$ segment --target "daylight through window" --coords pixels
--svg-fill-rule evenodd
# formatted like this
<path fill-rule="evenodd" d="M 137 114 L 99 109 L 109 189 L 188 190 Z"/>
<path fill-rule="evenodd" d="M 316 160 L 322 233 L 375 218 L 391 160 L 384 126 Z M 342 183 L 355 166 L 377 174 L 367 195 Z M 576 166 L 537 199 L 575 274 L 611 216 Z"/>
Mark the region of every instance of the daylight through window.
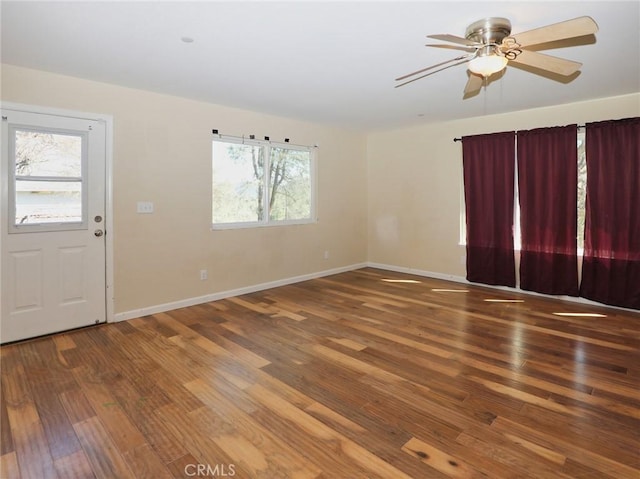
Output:
<path fill-rule="evenodd" d="M 10 176 L 10 210 L 13 216 L 12 229 L 24 231 L 29 228 L 39 227 L 40 232 L 42 227 L 73 223 L 79 226 L 83 220 L 83 165 L 86 154 L 83 135 L 63 132 L 18 128 L 12 128 L 10 135 L 11 150 L 13 157 Z"/>
<path fill-rule="evenodd" d="M 582 252 L 584 241 L 585 215 L 586 203 L 586 186 L 587 172 L 586 163 L 585 132 L 579 129 L 577 136 L 578 162 L 577 221 L 578 220 L 576 241 L 579 254 Z M 520 223 L 520 218 L 519 203 L 517 197 L 518 182 L 516 177 L 515 184 L 516 194 L 514 212 L 514 246 L 516 250 L 521 250 Z M 460 237 L 460 245 L 466 244 L 466 228 L 465 217 L 464 194 L 463 188 L 461 188 L 461 192 Z"/>
<path fill-rule="evenodd" d="M 225 139 L 214 139 L 212 150 L 213 177 L 212 222 L 214 228 L 226 228 L 260 226 L 279 224 L 295 224 L 312 222 L 314 218 L 315 202 L 315 179 L 314 150 L 311 148 L 255 141 L 250 142 Z"/>

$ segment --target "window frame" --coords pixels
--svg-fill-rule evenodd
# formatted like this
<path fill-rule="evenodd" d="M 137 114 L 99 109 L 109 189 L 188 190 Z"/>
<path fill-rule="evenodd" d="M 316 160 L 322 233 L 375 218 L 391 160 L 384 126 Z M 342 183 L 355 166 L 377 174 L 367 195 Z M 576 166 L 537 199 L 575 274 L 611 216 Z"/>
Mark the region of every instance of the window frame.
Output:
<path fill-rule="evenodd" d="M 88 133 L 84 131 L 59 128 L 46 128 L 17 124 L 9 126 L 8 137 L 8 219 L 8 234 L 23 233 L 52 232 L 88 229 L 88 183 L 87 179 L 88 165 Z M 24 175 L 18 175 L 16 169 L 16 134 L 19 131 L 79 137 L 81 141 L 81 154 L 80 163 L 81 173 L 80 177 L 52 176 Z M 80 221 L 58 221 L 20 224 L 16 222 L 18 181 L 65 183 L 78 183 L 80 187 L 81 212 Z"/>
<path fill-rule="evenodd" d="M 216 135 L 212 140 L 211 163 L 212 170 L 211 213 L 211 230 L 222 230 L 255 228 L 279 226 L 312 224 L 317 222 L 317 147 L 293 144 L 286 142 L 274 142 L 266 140 L 247 139 L 243 137 Z M 257 146 L 263 149 L 262 153 L 265 160 L 263 180 L 263 197 L 264 211 L 262 220 L 218 223 L 213 222 L 214 195 L 213 186 L 214 150 L 213 146 L 215 142 L 252 146 Z M 270 219 L 269 202 L 269 187 L 271 180 L 271 148 L 285 149 L 295 151 L 301 151 L 309 153 L 309 180 L 310 208 L 309 217 L 305 218 L 289 220 L 276 220 Z"/>

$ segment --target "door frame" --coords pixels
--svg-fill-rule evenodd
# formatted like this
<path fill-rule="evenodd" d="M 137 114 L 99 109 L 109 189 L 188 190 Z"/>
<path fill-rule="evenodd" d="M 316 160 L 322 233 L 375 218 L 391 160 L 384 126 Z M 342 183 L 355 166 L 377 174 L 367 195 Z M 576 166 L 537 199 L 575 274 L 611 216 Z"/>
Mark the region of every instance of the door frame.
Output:
<path fill-rule="evenodd" d="M 114 238 L 113 215 L 113 115 L 86 112 L 10 102 L 0 101 L 0 109 L 12 110 L 30 113 L 67 117 L 102 122 L 105 126 L 105 231 L 105 299 L 106 319 L 107 323 L 113 322 L 115 317 L 114 290 L 114 269 L 113 242 Z M 0 268 L 3 259 L 0 255 Z M 0 252 L 2 238 L 0 234 Z M 2 286 L 0 277 L 0 291 Z"/>

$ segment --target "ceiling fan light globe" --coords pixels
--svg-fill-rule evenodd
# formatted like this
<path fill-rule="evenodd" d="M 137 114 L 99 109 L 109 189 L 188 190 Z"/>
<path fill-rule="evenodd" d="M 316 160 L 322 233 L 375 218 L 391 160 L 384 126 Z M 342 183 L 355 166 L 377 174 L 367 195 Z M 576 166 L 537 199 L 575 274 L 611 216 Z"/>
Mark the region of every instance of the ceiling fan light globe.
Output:
<path fill-rule="evenodd" d="M 503 56 L 494 54 L 492 55 L 478 56 L 469 62 L 468 68 L 472 73 L 486 77 L 487 77 L 502 70 L 506 67 L 508 60 Z"/>

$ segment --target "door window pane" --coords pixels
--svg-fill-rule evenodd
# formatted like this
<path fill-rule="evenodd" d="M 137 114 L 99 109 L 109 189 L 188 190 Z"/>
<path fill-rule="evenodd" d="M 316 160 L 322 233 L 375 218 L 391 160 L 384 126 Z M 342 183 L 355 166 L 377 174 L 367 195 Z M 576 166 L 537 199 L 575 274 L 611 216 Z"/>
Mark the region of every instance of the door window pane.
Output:
<path fill-rule="evenodd" d="M 85 202 L 87 194 L 85 182 L 86 168 L 86 132 L 55 130 L 40 130 L 17 127 L 10 129 L 11 153 L 11 179 L 9 190 L 11 203 L 9 209 L 12 222 L 12 232 L 45 231 L 61 231 L 86 227 L 86 219 Z"/>
<path fill-rule="evenodd" d="M 77 135 L 23 130 L 15 130 L 15 172 L 17 177 L 24 176 L 59 177 L 82 177 L 82 137 Z"/>
<path fill-rule="evenodd" d="M 82 219 L 82 183 L 78 181 L 28 181 L 16 180 L 16 194 L 15 203 L 16 207 L 15 224 L 20 225 L 51 223 L 80 223 Z"/>

